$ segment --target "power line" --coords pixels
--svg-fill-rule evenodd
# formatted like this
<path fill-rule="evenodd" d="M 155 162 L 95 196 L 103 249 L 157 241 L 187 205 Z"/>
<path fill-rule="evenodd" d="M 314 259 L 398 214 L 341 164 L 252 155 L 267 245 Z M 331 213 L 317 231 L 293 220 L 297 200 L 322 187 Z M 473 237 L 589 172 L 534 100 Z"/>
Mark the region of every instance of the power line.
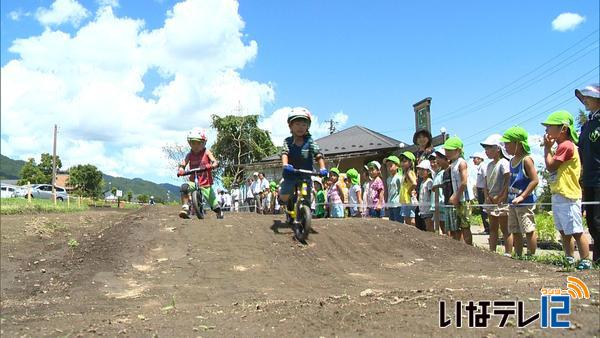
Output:
<path fill-rule="evenodd" d="M 537 118 L 542 115 L 547 114 L 562 106 L 568 102 L 569 102 L 576 99 L 575 98 L 572 94 L 573 93 L 567 93 L 571 95 L 570 96 L 570 97 L 548 109 L 544 109 L 541 113 L 536 114 L 525 120 L 515 123 L 513 124 L 523 126 L 525 123 Z M 479 141 L 474 141 L 466 144 L 465 143 L 465 147 L 479 143 Z"/>
<path fill-rule="evenodd" d="M 592 32 L 565 49 L 561 52 L 540 65 L 527 73 L 521 76 L 509 83 L 496 90 L 491 93 L 479 98 L 472 102 L 454 110 L 447 114 L 453 114 L 464 109 L 469 107 L 476 103 L 493 95 L 501 91 L 533 73 L 539 69 L 550 63 L 560 56 L 566 53 L 579 44 L 586 40 L 591 36 L 595 34 L 600 30 L 597 29 Z"/>
<path fill-rule="evenodd" d="M 457 115 L 467 115 L 479 111 L 505 99 L 523 90 L 532 86 L 542 80 L 547 78 L 572 64 L 578 61 L 592 52 L 596 51 L 598 48 L 598 44 L 596 46 L 577 58 L 566 64 L 564 66 L 554 70 L 550 68 L 539 74 L 535 77 L 525 82 L 503 94 L 495 98 L 493 98 L 475 107 L 468 112 L 461 114 L 454 114 Z M 455 116 L 448 115 L 435 122 L 438 123 L 442 123 L 450 120 L 454 118 Z M 568 59 L 568 58 L 561 61 L 557 66 Z M 590 46 L 586 46 L 583 50 Z"/>
<path fill-rule="evenodd" d="M 498 125 L 507 121 L 525 112 L 534 107 L 540 103 L 545 101 L 567 87 L 571 87 L 573 83 L 578 81 L 592 72 L 598 69 L 600 66 L 596 66 L 596 67 L 585 73 L 549 95 L 541 99 L 529 106 L 525 108 L 503 120 L 495 123 L 491 126 L 487 128 L 481 130 L 463 139 L 469 139 L 486 131 L 488 131 L 494 128 Z"/>

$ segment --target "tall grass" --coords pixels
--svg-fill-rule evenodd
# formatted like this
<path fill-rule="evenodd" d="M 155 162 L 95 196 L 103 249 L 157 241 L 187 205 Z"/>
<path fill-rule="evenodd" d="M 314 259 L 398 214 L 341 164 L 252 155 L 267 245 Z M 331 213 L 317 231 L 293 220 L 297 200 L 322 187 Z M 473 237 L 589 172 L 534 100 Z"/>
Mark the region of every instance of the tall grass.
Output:
<path fill-rule="evenodd" d="M 66 201 L 61 202 L 57 201 L 55 205 L 53 200 L 39 199 L 32 199 L 31 202 L 23 198 L 4 198 L 0 200 L 0 214 L 3 215 L 37 213 L 54 213 L 77 212 L 87 210 L 89 209 L 88 204 L 83 203 L 79 207 L 75 201 L 71 201 L 69 206 Z"/>

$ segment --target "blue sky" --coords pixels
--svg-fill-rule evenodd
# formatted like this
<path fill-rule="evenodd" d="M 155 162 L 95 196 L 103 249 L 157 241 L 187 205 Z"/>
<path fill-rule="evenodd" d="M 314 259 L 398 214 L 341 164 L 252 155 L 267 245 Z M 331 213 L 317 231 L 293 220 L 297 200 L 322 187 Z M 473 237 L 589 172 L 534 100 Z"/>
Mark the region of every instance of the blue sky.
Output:
<path fill-rule="evenodd" d="M 297 106 L 306 106 L 319 118 L 314 134 L 326 135 L 324 120 L 335 117 L 342 128 L 359 124 L 406 142 L 412 139 L 414 124 L 413 103 L 432 96 L 432 128 L 435 134 L 442 127 L 464 139 L 467 153 L 481 150 L 478 143 L 490 134 L 520 123 L 535 136 L 544 132 L 539 123 L 547 113 L 560 108 L 576 113 L 581 106 L 573 95 L 573 89 L 598 80 L 599 1 L 418 1 L 239 1 L 74 1 L 1 1 L 2 127 L 2 154 L 20 159 L 51 151 L 49 140 L 54 122 L 60 125 L 59 152 L 65 166 L 88 161 L 109 174 L 144 178 L 159 182 L 174 182 L 159 149 L 166 143 L 182 143 L 191 124 L 207 127 L 210 113 L 225 114 L 241 107 L 242 113 L 261 113 L 264 127 L 270 129 L 277 144 L 285 135 L 284 120 L 287 108 Z M 35 123 L 14 122 L 19 118 L 31 121 Z"/>

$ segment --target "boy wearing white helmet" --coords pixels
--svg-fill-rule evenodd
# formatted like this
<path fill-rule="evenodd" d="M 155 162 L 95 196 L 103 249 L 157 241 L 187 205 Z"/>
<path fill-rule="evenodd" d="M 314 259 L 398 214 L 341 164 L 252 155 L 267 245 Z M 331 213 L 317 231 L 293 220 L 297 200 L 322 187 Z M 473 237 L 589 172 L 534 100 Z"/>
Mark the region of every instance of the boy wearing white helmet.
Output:
<path fill-rule="evenodd" d="M 321 176 L 327 176 L 328 172 L 325 168 L 325 164 L 322 153 L 319 146 L 315 143 L 310 134 L 309 130 L 312 119 L 311 113 L 305 108 L 300 107 L 296 107 L 289 112 L 287 120 L 290 131 L 292 135 L 284 140 L 281 155 L 283 170 L 283 179 L 280 190 L 280 198 L 282 202 L 287 203 L 293 191 L 296 184 L 302 179 L 301 175 L 294 172 L 295 169 L 313 170 L 313 163 L 317 160 Z"/>
<path fill-rule="evenodd" d="M 223 218 L 223 214 L 214 190 L 212 187 L 213 182 L 212 169 L 218 168 L 218 162 L 210 150 L 206 148 L 207 137 L 206 130 L 199 128 L 195 128 L 188 133 L 187 140 L 191 149 L 179 166 L 178 173 L 181 176 L 184 172 L 186 167 L 189 165 L 189 169 L 204 168 L 207 170 L 189 176 L 189 182 L 182 184 L 181 189 L 181 196 L 182 208 L 178 215 L 182 218 L 189 218 L 189 205 L 188 207 L 189 192 L 199 189 L 202 194 L 205 201 L 207 201 L 213 211 L 217 214 L 217 218 Z M 194 175 L 198 175 L 198 181 L 199 187 L 195 186 Z"/>

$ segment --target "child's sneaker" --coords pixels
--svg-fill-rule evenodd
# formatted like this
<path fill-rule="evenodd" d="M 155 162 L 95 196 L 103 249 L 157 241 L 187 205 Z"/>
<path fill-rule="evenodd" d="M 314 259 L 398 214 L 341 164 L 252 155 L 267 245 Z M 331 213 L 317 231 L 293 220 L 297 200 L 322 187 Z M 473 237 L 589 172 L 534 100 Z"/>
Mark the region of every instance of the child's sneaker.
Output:
<path fill-rule="evenodd" d="M 509 253 L 504 253 L 503 256 L 505 257 L 512 258 L 512 255 Z"/>
<path fill-rule="evenodd" d="M 566 256 L 566 260 L 568 264 L 568 266 L 573 266 L 575 262 L 575 261 L 574 257 L 568 256 Z"/>
<path fill-rule="evenodd" d="M 578 270 L 585 270 L 590 269 L 592 268 L 592 264 L 591 260 L 587 259 L 584 259 L 580 261 L 578 266 L 577 267 Z"/>
<path fill-rule="evenodd" d="M 180 212 L 179 213 L 179 217 L 185 219 L 189 219 L 189 207 L 186 203 L 186 205 L 182 205 L 182 208 Z"/>

